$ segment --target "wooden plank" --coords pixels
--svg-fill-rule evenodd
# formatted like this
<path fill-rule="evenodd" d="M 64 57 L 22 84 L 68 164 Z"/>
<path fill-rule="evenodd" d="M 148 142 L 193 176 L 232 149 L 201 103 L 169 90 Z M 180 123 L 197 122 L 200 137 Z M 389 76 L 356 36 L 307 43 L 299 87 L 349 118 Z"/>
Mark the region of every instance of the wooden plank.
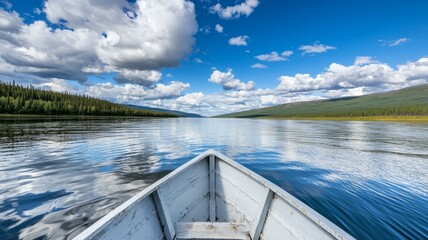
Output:
<path fill-rule="evenodd" d="M 319 224 L 312 221 L 305 215 L 282 199 L 276 195 L 275 195 L 272 201 L 270 209 L 263 228 L 262 233 L 264 239 L 275 239 L 281 236 L 285 239 L 311 239 L 324 240 L 339 239 L 327 233 Z M 345 240 L 349 238 L 341 238 Z"/>
<path fill-rule="evenodd" d="M 252 240 L 258 240 L 264 224 L 266 220 L 266 217 L 272 201 L 273 196 L 273 192 L 270 189 L 266 188 L 265 200 L 264 201 L 261 205 L 258 216 L 255 220 L 253 224 L 253 227 L 251 232 Z"/>
<path fill-rule="evenodd" d="M 173 219 L 173 223 L 178 222 L 192 222 L 207 221 L 209 218 L 209 208 L 208 210 L 209 202 L 209 195 L 205 196 L 200 200 L 185 208 L 187 208 L 192 209 L 189 211 L 186 210 L 187 214 L 182 217 L 181 216 L 179 221 L 174 221 Z"/>
<path fill-rule="evenodd" d="M 233 205 L 232 203 L 226 201 L 218 195 L 216 197 L 216 207 L 217 211 L 216 215 L 218 223 L 219 222 L 230 222 L 243 223 L 247 223 L 249 224 L 248 216 L 245 215 L 243 210 L 237 205 Z"/>
<path fill-rule="evenodd" d="M 227 222 L 178 222 L 175 227 L 177 240 L 182 239 L 241 239 L 250 240 L 250 226 L 247 224 Z"/>
<path fill-rule="evenodd" d="M 210 155 L 209 158 L 209 179 L 210 177 L 209 184 L 210 191 L 209 210 L 209 215 L 211 223 L 216 221 L 216 201 L 215 197 L 216 193 L 216 189 L 215 164 L 215 157 L 214 155 Z"/>
<path fill-rule="evenodd" d="M 169 212 L 172 223 L 186 221 L 184 218 L 188 219 L 189 214 L 193 215 L 193 221 L 203 222 L 209 220 L 209 166 L 208 157 L 203 161 L 199 162 L 182 172 L 183 173 L 174 177 L 173 181 L 170 181 L 163 186 L 161 188 L 163 199 Z M 206 208 L 201 211 L 195 212 L 192 207 L 199 206 L 200 201 L 204 202 Z"/>
<path fill-rule="evenodd" d="M 174 240 L 175 236 L 175 232 L 169 213 L 165 203 L 164 202 L 158 189 L 157 191 L 153 192 L 153 197 L 156 208 L 163 227 L 164 233 L 167 240 Z"/>
<path fill-rule="evenodd" d="M 245 222 L 252 223 L 258 216 L 258 207 L 264 203 L 264 194 L 267 188 L 249 176 L 223 161 L 216 161 L 216 194 L 226 203 L 224 204 L 217 202 L 217 218 L 219 221 L 234 222 L 242 222 L 242 216 Z"/>
<path fill-rule="evenodd" d="M 142 234 L 148 239 L 164 239 L 164 235 L 160 221 L 152 198 L 153 197 L 149 196 L 140 202 L 132 207 L 129 211 L 125 212 L 119 216 L 111 227 L 103 229 L 98 235 L 96 239 L 110 240 L 114 240 L 118 239 L 123 240 L 136 240 L 141 239 Z"/>

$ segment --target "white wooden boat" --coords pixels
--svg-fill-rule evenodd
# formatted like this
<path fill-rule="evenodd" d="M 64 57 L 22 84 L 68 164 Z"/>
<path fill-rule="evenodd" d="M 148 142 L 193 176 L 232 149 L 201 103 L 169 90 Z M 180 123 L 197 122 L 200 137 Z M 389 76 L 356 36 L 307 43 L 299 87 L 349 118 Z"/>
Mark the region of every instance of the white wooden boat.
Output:
<path fill-rule="evenodd" d="M 208 150 L 172 172 L 118 207 L 77 236 L 74 240 L 93 239 L 110 239 L 114 240 L 125 239 L 165 239 L 170 240 L 177 239 L 353 239 L 351 236 L 291 195 L 260 176 L 225 156 L 213 150 Z"/>

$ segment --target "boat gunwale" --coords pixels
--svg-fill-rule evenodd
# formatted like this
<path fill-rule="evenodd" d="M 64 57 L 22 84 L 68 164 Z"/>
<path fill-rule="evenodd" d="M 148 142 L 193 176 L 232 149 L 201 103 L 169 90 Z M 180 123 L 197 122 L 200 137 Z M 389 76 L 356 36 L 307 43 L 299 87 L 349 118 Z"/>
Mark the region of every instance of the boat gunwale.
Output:
<path fill-rule="evenodd" d="M 127 211 L 131 207 L 138 203 L 142 199 L 148 196 L 168 182 L 175 176 L 195 164 L 207 158 L 212 155 L 247 175 L 251 178 L 269 189 L 276 195 L 283 199 L 287 203 L 297 210 L 327 233 L 337 239 L 348 239 L 353 240 L 353 237 L 320 214 L 292 195 L 270 181 L 239 163 L 217 151 L 209 149 L 188 161 L 170 173 L 160 179 L 137 194 L 114 209 L 75 237 L 74 240 L 82 240 L 95 235 L 110 225 L 114 219 Z"/>

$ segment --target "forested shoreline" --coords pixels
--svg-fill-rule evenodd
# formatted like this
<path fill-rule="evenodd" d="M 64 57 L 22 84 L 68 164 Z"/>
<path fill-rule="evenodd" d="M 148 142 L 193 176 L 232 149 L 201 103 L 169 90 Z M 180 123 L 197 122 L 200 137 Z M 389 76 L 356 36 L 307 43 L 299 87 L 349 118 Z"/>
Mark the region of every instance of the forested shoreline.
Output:
<path fill-rule="evenodd" d="M 100 116 L 131 116 L 154 117 L 176 117 L 176 115 L 146 110 L 137 109 L 84 95 L 76 95 L 65 92 L 62 93 L 49 90 L 44 90 L 30 86 L 25 86 L 19 85 L 14 82 L 8 83 L 0 81 L 0 113 L 7 114 L 29 114 L 52 115 L 77 115 Z"/>

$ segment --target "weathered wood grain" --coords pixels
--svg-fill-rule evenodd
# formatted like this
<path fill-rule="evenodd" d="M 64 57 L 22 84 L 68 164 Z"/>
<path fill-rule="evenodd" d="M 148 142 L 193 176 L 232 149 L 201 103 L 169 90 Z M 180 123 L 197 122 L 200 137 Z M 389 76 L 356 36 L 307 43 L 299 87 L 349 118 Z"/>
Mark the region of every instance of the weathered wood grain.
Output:
<path fill-rule="evenodd" d="M 216 188 L 216 179 L 215 174 L 216 176 L 215 168 L 216 164 L 215 163 L 216 160 L 214 155 L 211 155 L 209 158 L 209 180 L 210 178 L 209 185 L 210 192 L 209 199 L 209 213 L 211 223 L 216 221 L 216 206 L 215 202 Z"/>
<path fill-rule="evenodd" d="M 273 196 L 273 192 L 270 189 L 266 188 L 265 191 L 263 199 L 264 198 L 265 199 L 262 205 L 261 203 L 260 206 L 258 214 L 255 220 L 252 225 L 251 236 L 252 239 L 259 239 L 262 229 L 266 220 L 267 214 L 270 207 Z"/>
<path fill-rule="evenodd" d="M 262 230 L 264 236 L 260 239 L 275 239 L 279 236 L 283 236 L 284 239 L 317 239 L 321 240 L 328 239 L 336 239 L 330 235 L 323 229 L 319 225 L 314 222 L 309 220 L 306 216 L 293 207 L 286 203 L 282 198 L 274 197 L 271 204 L 271 208 L 266 219 L 266 221 Z"/>
<path fill-rule="evenodd" d="M 265 187 L 250 177 L 223 161 L 218 161 L 216 164 L 216 172 L 217 176 L 216 181 L 216 190 L 217 196 L 225 202 L 217 202 L 218 214 L 222 216 L 221 221 L 232 222 L 234 221 L 239 222 L 245 222 L 252 223 L 257 216 L 258 212 L 259 206 L 264 203 Z M 223 218 L 227 216 L 231 218 Z M 242 221 L 242 216 L 245 218 Z M 221 208 L 225 206 L 225 209 Z M 224 213 L 225 210 L 227 214 Z"/>
<path fill-rule="evenodd" d="M 177 240 L 182 239 L 241 239 L 245 240 L 250 239 L 250 226 L 247 224 L 238 223 L 222 222 L 192 222 L 188 223 L 184 222 L 176 223 L 176 236 Z"/>
<path fill-rule="evenodd" d="M 183 218 L 190 214 L 192 211 L 193 215 L 194 221 L 207 221 L 209 218 L 209 212 L 208 203 L 204 202 L 205 208 L 200 207 L 198 212 L 193 212 L 193 207 L 197 206 L 199 201 L 205 201 L 209 194 L 209 182 L 208 159 L 195 164 L 178 175 L 174 177 L 174 179 L 165 184 L 161 189 L 163 194 L 164 194 L 166 206 L 169 210 L 170 216 L 173 222 L 183 221 Z"/>
<path fill-rule="evenodd" d="M 157 212 L 162 225 L 163 231 L 167 240 L 173 240 L 175 236 L 175 230 L 172 222 L 170 216 L 169 212 L 161 192 L 160 193 L 160 189 L 152 193 Z"/>
<path fill-rule="evenodd" d="M 161 226 L 153 200 L 151 196 L 143 199 L 137 204 L 130 208 L 129 211 L 125 212 L 117 217 L 114 222 L 109 228 L 104 228 L 92 239 L 117 240 L 134 240 L 141 239 L 141 236 L 143 236 L 147 239 L 164 239 L 164 233 Z"/>

